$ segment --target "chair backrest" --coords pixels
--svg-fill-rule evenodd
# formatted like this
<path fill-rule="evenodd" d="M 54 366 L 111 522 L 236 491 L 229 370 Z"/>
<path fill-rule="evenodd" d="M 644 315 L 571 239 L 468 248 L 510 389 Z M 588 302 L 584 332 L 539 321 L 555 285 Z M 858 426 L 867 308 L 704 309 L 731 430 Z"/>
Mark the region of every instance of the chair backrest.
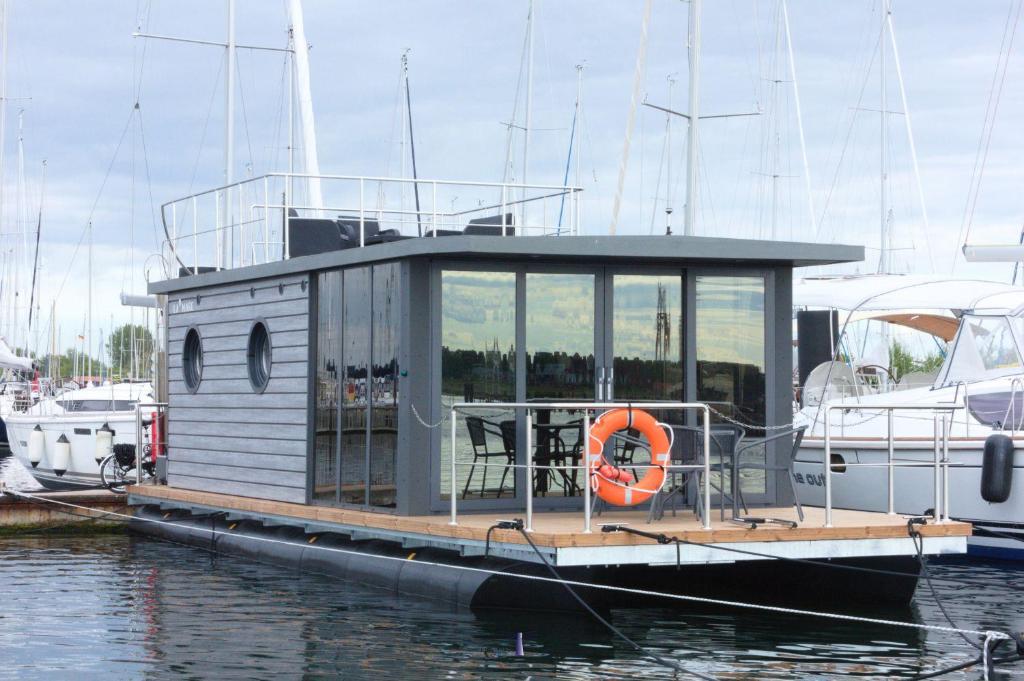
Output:
<path fill-rule="evenodd" d="M 486 434 L 482 418 L 474 416 L 470 416 L 466 418 L 466 424 L 472 445 L 475 451 L 478 449 L 486 450 Z"/>
<path fill-rule="evenodd" d="M 499 425 L 502 436 L 503 445 L 506 453 L 514 453 L 516 448 L 516 424 L 515 420 L 502 420 Z"/>

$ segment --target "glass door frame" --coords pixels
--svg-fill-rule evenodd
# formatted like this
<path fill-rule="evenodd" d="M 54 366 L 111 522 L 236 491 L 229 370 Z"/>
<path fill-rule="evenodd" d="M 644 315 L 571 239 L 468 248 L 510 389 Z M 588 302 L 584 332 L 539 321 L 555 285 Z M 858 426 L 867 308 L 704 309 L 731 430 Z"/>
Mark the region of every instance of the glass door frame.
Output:
<path fill-rule="evenodd" d="M 777 350 L 775 339 L 775 319 L 777 315 L 776 294 L 776 271 L 769 268 L 739 268 L 719 269 L 705 266 L 688 268 L 685 305 L 687 349 L 684 353 L 685 360 L 684 375 L 687 399 L 698 402 L 697 386 L 697 277 L 761 277 L 764 284 L 764 317 L 763 321 L 765 376 L 765 425 L 770 428 L 779 424 L 775 414 L 778 407 L 776 396 L 778 387 L 775 357 Z M 776 482 L 770 484 L 766 475 L 765 493 L 747 494 L 745 500 L 754 504 L 774 505 L 777 498 Z M 778 442 L 770 442 L 766 448 L 765 454 L 766 460 L 774 460 L 779 451 Z M 780 350 L 791 352 L 789 347 Z"/>
<path fill-rule="evenodd" d="M 442 407 L 440 398 L 442 385 L 441 347 L 442 333 L 442 271 L 502 272 L 515 274 L 515 346 L 516 366 L 514 391 L 516 402 L 527 402 L 526 349 L 526 279 L 528 274 L 588 274 L 594 276 L 594 347 L 595 369 L 603 352 L 605 318 L 603 280 L 604 268 L 598 265 L 576 266 L 569 264 L 544 264 L 501 261 L 463 261 L 439 260 L 432 263 L 430 275 L 431 289 L 431 318 L 436 321 L 431 327 L 430 341 L 431 354 L 431 423 L 441 423 L 440 427 L 434 429 L 430 444 L 430 511 L 443 512 L 450 508 L 450 500 L 441 498 L 442 435 L 441 428 L 450 429 L 449 415 Z M 525 468 L 515 468 L 515 494 L 506 498 L 458 500 L 458 508 L 475 511 L 494 509 L 521 509 L 525 504 L 526 496 L 527 472 Z M 525 466 L 527 457 L 525 409 L 516 409 L 516 465 Z M 572 508 L 579 505 L 581 497 L 534 497 L 534 509 Z M 459 416 L 458 438 L 468 437 L 463 426 L 464 417 Z M 593 396 L 597 396 L 596 371 Z M 451 493 L 457 493 L 453 482 Z"/>

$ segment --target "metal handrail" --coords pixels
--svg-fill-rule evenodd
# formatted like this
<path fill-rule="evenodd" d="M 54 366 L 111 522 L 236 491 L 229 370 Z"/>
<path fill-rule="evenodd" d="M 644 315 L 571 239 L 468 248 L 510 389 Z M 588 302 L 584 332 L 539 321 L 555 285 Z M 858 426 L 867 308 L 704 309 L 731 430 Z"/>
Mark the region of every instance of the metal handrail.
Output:
<path fill-rule="evenodd" d="M 591 454 L 591 410 L 606 410 L 622 408 L 636 408 L 685 411 L 698 410 L 702 412 L 704 460 L 702 465 L 680 465 L 670 464 L 659 468 L 679 470 L 704 470 L 703 489 L 702 529 L 711 530 L 710 475 L 710 425 L 711 411 L 706 403 L 670 402 L 645 402 L 638 404 L 626 402 L 532 402 L 465 402 L 453 404 L 450 411 L 451 429 L 450 491 L 450 525 L 458 526 L 456 485 L 458 465 L 474 465 L 470 462 L 458 462 L 456 445 L 458 412 L 476 409 L 524 409 L 526 413 L 526 450 L 528 455 L 526 464 L 510 465 L 514 468 L 525 467 L 527 471 L 525 531 L 533 532 L 533 470 L 538 468 L 566 470 L 589 469 L 594 461 L 593 457 L 601 457 L 600 451 Z M 582 427 L 586 443 L 584 449 L 585 463 L 580 465 L 554 466 L 539 466 L 533 463 L 532 450 L 533 411 L 538 409 L 568 411 L 584 411 Z M 589 480 L 583 485 L 584 499 L 584 533 L 591 533 L 591 488 Z"/>
<path fill-rule="evenodd" d="M 252 236 L 265 243 L 277 240 L 279 231 L 284 245 L 279 255 L 264 251 L 263 261 L 290 258 L 287 209 L 310 211 L 316 217 L 338 210 L 358 213 L 359 247 L 366 246 L 365 224 L 369 220 L 388 221 L 404 232 L 412 224 L 420 235 L 427 226 L 432 226 L 434 233 L 451 225 L 462 225 L 461 217 L 475 213 L 481 215 L 500 206 L 502 235 L 514 228 L 516 233 L 579 234 L 581 187 L 568 185 L 528 184 L 347 175 L 318 175 L 299 173 L 270 173 L 201 191 L 164 203 L 160 208 L 166 234 L 162 244 L 168 261 L 176 260 L 182 267 L 197 268 L 203 253 L 213 257 L 217 270 L 255 264 L 257 255 L 249 252 Z M 374 183 L 379 187 L 378 196 L 385 197 L 384 187 L 397 185 L 405 195 L 405 186 L 426 187 L 429 204 L 413 210 L 386 204 L 369 206 L 366 183 Z M 294 181 L 331 181 L 336 200 L 315 207 L 292 203 Z M 567 227 L 550 221 L 548 201 L 564 201 L 569 195 Z M 504 219 L 507 211 L 521 208 L 519 225 L 505 224 Z M 531 211 L 538 219 L 527 220 L 526 204 L 541 203 L 540 210 Z M 454 190 L 461 187 L 463 205 L 456 209 Z M 494 201 L 493 193 L 500 193 L 500 202 Z M 396 194 L 388 193 L 392 202 Z"/>
<path fill-rule="evenodd" d="M 872 404 L 869 409 L 887 412 L 887 463 L 882 465 L 887 466 L 887 513 L 895 516 L 894 483 L 895 468 L 921 466 L 920 462 L 897 462 L 894 458 L 894 411 L 932 411 L 934 426 L 933 440 L 934 444 L 934 461 L 929 465 L 933 468 L 934 490 L 933 520 L 938 523 L 949 521 L 949 431 L 952 413 L 965 407 L 960 403 L 941 404 L 931 403 L 927 404 Z M 832 527 L 832 483 L 831 440 L 832 412 L 836 410 L 850 410 L 849 404 L 825 404 L 825 424 L 823 462 L 825 481 L 825 527 Z M 846 466 L 859 466 L 867 464 L 840 464 Z"/>

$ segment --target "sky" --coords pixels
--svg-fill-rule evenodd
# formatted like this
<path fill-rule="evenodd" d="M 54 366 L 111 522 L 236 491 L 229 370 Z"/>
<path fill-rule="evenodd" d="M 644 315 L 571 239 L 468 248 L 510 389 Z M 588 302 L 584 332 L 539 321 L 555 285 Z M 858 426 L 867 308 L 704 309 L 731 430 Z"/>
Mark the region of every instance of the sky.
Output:
<path fill-rule="evenodd" d="M 829 241 L 866 245 L 866 261 L 846 270 L 876 271 L 881 227 L 881 60 L 885 60 L 888 179 L 895 271 L 949 274 L 959 245 L 1004 29 L 1019 5 L 1011 0 L 893 0 L 893 22 L 921 177 L 922 208 L 912 168 L 905 115 L 891 46 L 879 57 L 880 0 L 789 0 L 788 9 L 809 173 L 803 168 L 785 35 L 777 29 L 778 0 L 711 0 L 704 3 L 700 109 L 707 114 L 758 112 L 757 116 L 708 120 L 701 127 L 698 235 Z M 29 343 L 45 347 L 53 299 L 61 349 L 83 331 L 89 295 L 86 224 L 93 222 L 93 345 L 115 324 L 141 316 L 118 304 L 121 291 L 142 293 L 147 278 L 156 279 L 160 204 L 221 183 L 224 176 L 224 49 L 133 37 L 134 31 L 215 41 L 226 39 L 226 2 L 190 0 L 8 0 L 8 53 L 2 215 L 3 281 L 26 281 L 31 263 L 15 268 L 12 248 L 26 225 L 29 258 L 40 206 L 43 160 L 46 164 L 40 249 L 41 315 Z M 521 127 L 525 97 L 516 102 L 526 27 L 528 0 L 379 1 L 306 0 L 304 7 L 321 172 L 351 175 L 398 175 L 401 150 L 395 124 L 401 54 L 408 51 L 419 177 L 498 181 L 503 178 L 507 129 L 514 107 Z M 577 65 L 584 64 L 579 145 L 585 233 L 607 234 L 622 156 L 643 14 L 643 1 L 535 0 L 534 87 L 528 181 L 562 185 L 577 90 Z M 667 148 L 666 115 L 642 106 L 636 115 L 618 233 L 665 233 L 667 201 L 678 234 L 685 201 L 685 127 L 676 118 Z M 1024 209 L 1021 168 L 1024 61 L 1012 49 L 968 237 L 974 243 L 1011 243 L 1019 239 Z M 242 178 L 286 169 L 286 78 L 282 53 L 239 51 L 235 175 Z M 654 0 L 642 97 L 665 106 L 673 77 L 672 109 L 687 109 L 687 4 L 678 0 Z M 284 47 L 288 10 L 283 0 L 238 0 L 237 43 Z M 955 273 L 1009 281 L 1013 266 L 958 263 Z M 0 334 L 25 339 L 25 303 L 16 319 L 4 303 Z M 23 112 L 24 186 L 18 180 L 18 111 Z M 522 180 L 522 141 L 517 131 L 512 176 Z"/>

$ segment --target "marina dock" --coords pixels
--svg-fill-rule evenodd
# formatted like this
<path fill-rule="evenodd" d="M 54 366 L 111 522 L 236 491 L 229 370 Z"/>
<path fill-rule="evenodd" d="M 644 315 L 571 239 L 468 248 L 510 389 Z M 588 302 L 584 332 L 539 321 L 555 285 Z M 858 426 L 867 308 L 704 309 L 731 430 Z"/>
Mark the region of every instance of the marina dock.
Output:
<path fill-rule="evenodd" d="M 128 512 L 127 501 L 124 495 L 117 495 L 105 490 L 85 491 L 37 492 L 31 494 L 35 499 L 21 498 L 6 494 L 0 495 L 0 534 L 12 529 L 46 529 L 88 522 L 93 524 L 112 525 L 123 525 L 126 518 L 114 514 L 124 514 Z M 75 505 L 73 507 L 51 502 L 61 502 Z"/>

